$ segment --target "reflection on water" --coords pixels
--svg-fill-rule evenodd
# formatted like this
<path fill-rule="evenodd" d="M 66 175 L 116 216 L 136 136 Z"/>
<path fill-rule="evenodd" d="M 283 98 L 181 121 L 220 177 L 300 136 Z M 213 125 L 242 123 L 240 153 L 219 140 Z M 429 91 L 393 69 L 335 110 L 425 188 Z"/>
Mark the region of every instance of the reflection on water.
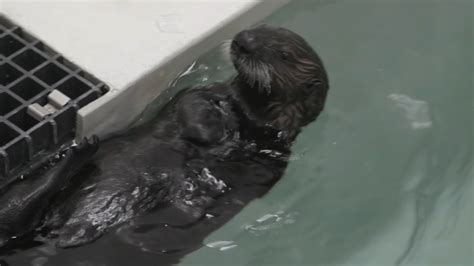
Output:
<path fill-rule="evenodd" d="M 387 97 L 393 100 L 397 106 L 405 111 L 406 120 L 411 121 L 411 125 L 413 129 L 422 129 L 431 127 L 432 123 L 429 112 L 429 106 L 425 101 L 421 101 L 413 99 L 406 95 L 396 94 L 391 94 Z"/>
<path fill-rule="evenodd" d="M 295 1 L 267 20 L 271 23 L 286 26 L 304 35 L 320 54 L 326 64 L 331 79 L 331 88 L 325 112 L 316 122 L 307 127 L 296 143 L 292 161 L 285 176 L 263 199 L 255 201 L 230 223 L 207 239 L 207 244 L 222 240 L 231 241 L 235 248 L 228 250 L 222 250 L 205 247 L 185 258 L 183 265 L 355 265 L 393 265 L 397 264 L 444 265 L 474 265 L 473 230 L 474 223 L 473 214 L 473 115 L 472 1 L 310 1 Z"/>

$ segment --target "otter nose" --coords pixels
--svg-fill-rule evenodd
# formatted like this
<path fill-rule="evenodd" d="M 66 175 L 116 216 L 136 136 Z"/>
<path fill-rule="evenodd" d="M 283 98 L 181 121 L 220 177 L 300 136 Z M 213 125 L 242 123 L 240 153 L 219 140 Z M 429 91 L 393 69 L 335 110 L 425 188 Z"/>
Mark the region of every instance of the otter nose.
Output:
<path fill-rule="evenodd" d="M 237 35 L 234 40 L 234 44 L 239 51 L 240 53 L 247 54 L 251 54 L 257 50 L 258 46 L 257 39 L 256 41 L 255 36 L 248 31 L 243 31 Z"/>

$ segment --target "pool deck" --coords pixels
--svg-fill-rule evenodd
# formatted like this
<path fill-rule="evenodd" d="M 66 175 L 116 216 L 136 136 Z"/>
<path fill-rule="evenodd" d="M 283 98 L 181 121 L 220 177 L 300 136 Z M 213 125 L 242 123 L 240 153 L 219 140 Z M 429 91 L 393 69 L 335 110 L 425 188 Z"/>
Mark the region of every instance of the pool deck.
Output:
<path fill-rule="evenodd" d="M 290 0 L 207 0 L 103 1 L 85 1 L 81 2 L 65 1 L 60 2 L 38 1 L 7 1 L 2 2 L 0 12 L 52 47 L 67 58 L 110 86 L 111 91 L 103 97 L 80 110 L 77 121 L 77 138 L 95 133 L 101 136 L 126 128 L 143 111 L 144 107 L 159 95 L 178 74 L 198 56 L 214 47 L 240 30 L 257 22 L 288 2 Z"/>

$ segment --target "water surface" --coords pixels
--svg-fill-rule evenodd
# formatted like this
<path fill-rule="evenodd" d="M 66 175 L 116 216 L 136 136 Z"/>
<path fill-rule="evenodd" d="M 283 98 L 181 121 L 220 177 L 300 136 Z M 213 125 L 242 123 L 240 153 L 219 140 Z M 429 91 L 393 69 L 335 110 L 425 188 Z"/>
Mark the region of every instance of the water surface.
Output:
<path fill-rule="evenodd" d="M 295 1 L 267 19 L 268 23 L 285 26 L 303 35 L 321 56 L 328 70 L 331 87 L 325 111 L 319 119 L 304 130 L 294 148 L 294 156 L 285 176 L 264 198 L 253 202 L 231 222 L 208 238 L 205 247 L 187 257 L 181 265 L 397 265 L 474 265 L 473 172 L 473 5 L 472 1 L 378 1 L 372 0 L 336 1 Z"/>

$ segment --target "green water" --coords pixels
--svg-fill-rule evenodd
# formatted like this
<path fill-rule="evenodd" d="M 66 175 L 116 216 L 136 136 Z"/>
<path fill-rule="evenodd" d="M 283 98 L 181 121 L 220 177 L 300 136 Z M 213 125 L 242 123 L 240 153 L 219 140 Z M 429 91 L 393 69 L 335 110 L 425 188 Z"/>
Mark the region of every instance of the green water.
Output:
<path fill-rule="evenodd" d="M 208 245 L 186 257 L 181 265 L 395 265 L 474 265 L 473 171 L 473 1 L 377 0 L 335 1 L 294 1 L 269 18 L 266 22 L 287 27 L 303 35 L 314 47 L 325 62 L 331 81 L 331 89 L 324 113 L 317 121 L 306 128 L 295 144 L 293 158 L 285 176 L 264 198 L 255 201 L 229 223 L 205 240 Z M 198 61 L 191 72 L 181 78 L 176 86 L 226 79 L 232 68 L 215 51 Z"/>

